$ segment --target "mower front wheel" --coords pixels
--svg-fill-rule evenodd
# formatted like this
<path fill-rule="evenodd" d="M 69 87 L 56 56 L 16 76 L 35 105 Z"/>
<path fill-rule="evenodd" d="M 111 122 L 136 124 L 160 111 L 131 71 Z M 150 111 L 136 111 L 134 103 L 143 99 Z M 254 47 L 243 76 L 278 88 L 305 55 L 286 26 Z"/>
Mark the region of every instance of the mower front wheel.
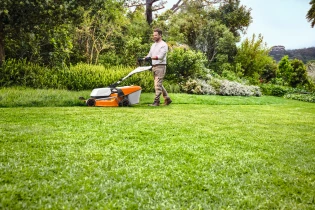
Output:
<path fill-rule="evenodd" d="M 95 106 L 96 102 L 95 99 L 91 99 L 93 98 L 89 99 L 86 101 L 87 106 Z"/>

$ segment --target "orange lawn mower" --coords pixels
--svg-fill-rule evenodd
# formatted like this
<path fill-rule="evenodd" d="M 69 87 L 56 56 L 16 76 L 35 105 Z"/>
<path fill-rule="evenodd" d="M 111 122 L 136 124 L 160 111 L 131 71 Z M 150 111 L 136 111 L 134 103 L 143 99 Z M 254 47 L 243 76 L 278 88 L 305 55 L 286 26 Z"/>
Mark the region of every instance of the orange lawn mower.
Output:
<path fill-rule="evenodd" d="M 140 86 L 129 86 L 117 87 L 120 83 L 134 74 L 146 71 L 152 69 L 152 62 L 151 58 L 138 58 L 139 66 L 132 71 L 126 76 L 121 79 L 115 83 L 107 87 L 93 89 L 90 95 L 90 98 L 86 100 L 82 97 L 78 98 L 83 101 L 84 101 L 87 106 L 108 107 L 117 107 L 130 106 L 139 103 L 140 95 L 142 90 Z M 143 61 L 146 61 L 151 65 L 147 66 L 141 66 Z"/>

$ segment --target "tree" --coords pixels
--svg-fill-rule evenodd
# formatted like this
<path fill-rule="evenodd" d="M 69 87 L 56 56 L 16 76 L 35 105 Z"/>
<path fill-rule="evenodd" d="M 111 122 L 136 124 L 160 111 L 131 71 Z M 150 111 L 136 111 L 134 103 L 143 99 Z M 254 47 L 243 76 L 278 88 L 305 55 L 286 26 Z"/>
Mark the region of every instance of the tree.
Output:
<path fill-rule="evenodd" d="M 214 60 L 219 56 L 220 58 L 221 56 L 220 63 L 224 63 L 229 61 L 229 55 L 231 51 L 231 50 L 236 49 L 235 42 L 236 44 L 236 39 L 226 26 L 217 21 L 209 21 L 201 30 L 201 32 L 197 38 L 197 44 L 196 48 L 205 54 L 207 58 L 209 63 L 213 62 L 214 61 L 218 61 L 218 59 Z"/>
<path fill-rule="evenodd" d="M 232 32 L 235 37 L 240 37 L 240 32 L 244 33 L 245 32 L 252 21 L 251 14 L 251 9 L 247 9 L 245 5 L 241 5 L 240 0 L 228 0 L 222 4 L 217 11 L 218 12 L 219 20 Z"/>
<path fill-rule="evenodd" d="M 251 40 L 247 38 L 242 42 L 240 47 L 238 49 L 237 54 L 235 58 L 235 63 L 237 64 L 241 64 L 241 71 L 243 72 L 236 72 L 241 74 L 246 77 L 253 78 L 254 80 L 258 80 L 262 74 L 265 67 L 273 62 L 273 60 L 269 55 L 270 50 L 263 41 L 263 38 L 260 34 L 257 41 L 254 33 Z"/>
<path fill-rule="evenodd" d="M 145 12 L 147 22 L 150 26 L 153 21 L 153 12 L 155 12 L 165 8 L 166 1 L 162 0 L 125 0 L 125 5 L 128 7 L 136 7 L 145 5 L 146 9 Z M 199 4 L 204 7 L 210 5 L 222 2 L 228 0 L 179 0 L 169 9 L 174 12 L 178 11 L 180 8 L 189 6 L 196 3 Z"/>
<path fill-rule="evenodd" d="M 80 8 L 87 6 L 91 3 L 90 1 L 80 0 L 76 1 L 68 0 L 62 0 L 58 1 L 50 0 L 41 1 L 37 0 L 20 1 L 16 0 L 2 0 L 0 3 L 0 62 L 4 61 L 6 53 L 4 52 L 9 49 L 6 45 L 13 41 L 17 43 L 17 45 L 22 45 L 26 37 L 31 37 L 30 40 L 37 40 L 33 43 L 38 43 L 38 50 L 43 49 L 49 49 L 54 48 L 50 42 L 48 34 L 56 27 L 72 22 L 79 21 L 81 12 Z"/>
<path fill-rule="evenodd" d="M 153 12 L 160 10 L 165 8 L 166 1 L 162 0 L 128 0 L 130 1 L 125 1 L 125 5 L 128 7 L 134 7 L 145 6 L 146 10 L 145 8 L 146 19 L 148 24 L 151 25 L 151 24 L 153 20 Z M 180 1 L 182 0 L 178 0 Z"/>
<path fill-rule="evenodd" d="M 299 85 L 304 85 L 309 83 L 306 67 L 303 62 L 303 61 L 297 59 L 291 60 L 289 60 L 289 58 L 286 54 L 281 60 L 278 65 L 279 73 L 277 77 L 282 79 L 283 81 L 283 85 L 288 85 L 292 87 L 296 87 Z"/>
<path fill-rule="evenodd" d="M 272 79 L 276 78 L 278 67 L 278 65 L 274 59 L 273 62 L 267 63 L 263 70 L 262 71 L 261 75 L 260 80 L 262 83 L 267 83 L 272 81 Z"/>
<path fill-rule="evenodd" d="M 309 4 L 311 5 L 311 7 L 308 12 L 306 16 L 307 20 L 310 22 L 311 22 L 311 27 L 313 28 L 315 25 L 315 0 L 311 0 Z"/>
<path fill-rule="evenodd" d="M 177 42 L 189 45 L 192 49 L 197 49 L 197 39 L 203 27 L 207 26 L 206 12 L 207 11 L 202 8 L 200 10 L 200 4 L 194 3 L 194 4 L 184 7 L 180 13 L 173 15 L 169 21 L 169 40 L 172 41 L 177 41 Z"/>
<path fill-rule="evenodd" d="M 293 69 L 293 70 L 291 73 L 289 80 L 289 84 L 290 86 L 295 88 L 296 87 L 299 85 L 302 85 L 307 84 L 308 80 L 306 67 L 303 62 L 303 61 L 296 59 L 295 59 L 290 62 L 290 63 Z"/>
<path fill-rule="evenodd" d="M 84 54 L 86 58 L 87 63 L 93 64 L 97 64 L 99 59 L 100 54 L 105 50 L 109 49 L 114 47 L 113 38 L 121 35 L 122 31 L 122 27 L 127 26 L 127 20 L 124 15 L 124 11 L 122 6 L 119 2 L 115 1 L 108 0 L 105 2 L 93 5 L 89 10 L 84 11 L 83 17 L 83 21 L 77 28 L 76 44 L 80 45 L 79 47 Z"/>
<path fill-rule="evenodd" d="M 283 82 L 282 85 L 288 85 L 289 80 L 291 73 L 292 75 L 293 69 L 290 63 L 290 61 L 288 55 L 285 56 L 283 56 L 283 57 L 280 61 L 278 65 L 278 71 L 277 78 L 281 78 Z"/>

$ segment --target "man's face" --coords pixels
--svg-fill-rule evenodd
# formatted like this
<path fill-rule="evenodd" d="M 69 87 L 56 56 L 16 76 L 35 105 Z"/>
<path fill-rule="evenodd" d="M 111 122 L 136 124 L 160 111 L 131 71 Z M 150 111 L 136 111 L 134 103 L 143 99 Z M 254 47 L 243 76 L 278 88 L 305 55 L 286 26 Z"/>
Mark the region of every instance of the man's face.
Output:
<path fill-rule="evenodd" d="M 157 33 L 159 32 L 154 32 L 153 35 L 153 40 L 156 42 L 160 41 L 162 36 Z"/>

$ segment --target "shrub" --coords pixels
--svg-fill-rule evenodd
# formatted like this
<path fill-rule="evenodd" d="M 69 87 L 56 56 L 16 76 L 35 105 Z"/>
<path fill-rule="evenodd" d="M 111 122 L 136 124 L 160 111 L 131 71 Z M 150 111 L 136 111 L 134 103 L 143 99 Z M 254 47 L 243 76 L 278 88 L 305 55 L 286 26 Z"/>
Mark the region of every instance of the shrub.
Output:
<path fill-rule="evenodd" d="M 205 81 L 204 80 L 196 79 L 189 79 L 187 82 L 186 81 L 182 87 L 183 91 L 190 94 L 198 94 L 211 95 L 215 95 L 216 93 L 216 92 L 215 88 L 214 88 Z"/>
<path fill-rule="evenodd" d="M 207 81 L 198 79 L 189 79 L 182 87 L 183 91 L 187 93 L 196 94 L 220 95 L 229 96 L 261 96 L 261 92 L 259 87 L 257 86 L 251 86 L 240 84 L 242 83 L 233 82 L 226 80 L 220 80 L 216 78 L 212 78 L 212 79 Z"/>
<path fill-rule="evenodd" d="M 260 87 L 264 95 L 278 96 L 281 97 L 290 92 L 292 92 L 293 89 L 285 86 L 269 84 L 261 84 Z"/>
<path fill-rule="evenodd" d="M 223 80 L 221 83 L 219 94 L 221 95 L 230 96 L 261 96 L 261 92 L 259 87 L 257 86 L 252 86 L 244 85 L 240 83 L 230 81 L 226 80 Z"/>
<path fill-rule="evenodd" d="M 26 59 L 20 60 L 9 59 L 4 62 L 0 68 L 0 86 L 4 87 L 15 86 L 26 86 L 30 87 L 39 88 L 43 87 L 44 88 L 49 87 L 46 81 L 50 81 L 53 70 L 45 67 L 39 66 L 41 65 L 31 63 L 26 61 Z"/>
<path fill-rule="evenodd" d="M 298 100 L 302 101 L 315 103 L 315 93 L 309 94 L 302 94 L 292 93 L 288 93 L 290 94 L 286 94 L 284 97 L 284 98 Z"/>
<path fill-rule="evenodd" d="M 79 64 L 63 69 L 52 69 L 28 62 L 25 60 L 7 60 L 0 68 L 0 84 L 2 87 L 17 86 L 36 88 L 52 88 L 57 89 L 80 90 L 89 90 L 94 88 L 107 86 L 116 82 L 127 75 L 132 69 L 131 67 L 118 66 L 109 68 L 99 65 Z M 154 90 L 154 84 L 151 72 L 147 71 L 132 76 L 122 83 L 121 85 L 140 85 L 145 92 Z"/>
<path fill-rule="evenodd" d="M 181 86 L 179 84 L 173 83 L 169 83 L 169 81 L 165 81 L 164 80 L 163 85 L 169 93 L 181 93 Z"/>
<path fill-rule="evenodd" d="M 222 71 L 221 77 L 230 81 L 235 81 L 240 82 L 241 80 L 239 76 L 233 71 L 225 69 L 225 70 Z"/>
<path fill-rule="evenodd" d="M 168 61 L 166 79 L 174 81 L 175 83 L 179 83 L 185 81 L 187 81 L 187 78 L 192 78 L 203 77 L 206 73 L 205 62 L 206 64 L 206 57 L 201 52 L 197 52 L 192 50 L 181 48 L 175 48 L 169 52 L 167 57 Z"/>

